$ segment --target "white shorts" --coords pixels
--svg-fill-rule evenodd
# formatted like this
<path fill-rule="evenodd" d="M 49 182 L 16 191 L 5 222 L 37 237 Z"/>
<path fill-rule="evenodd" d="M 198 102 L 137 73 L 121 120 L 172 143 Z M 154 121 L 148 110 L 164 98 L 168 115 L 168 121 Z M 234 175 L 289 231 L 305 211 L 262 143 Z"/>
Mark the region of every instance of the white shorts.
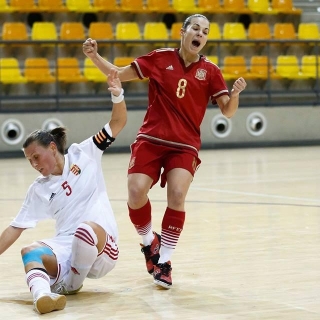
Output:
<path fill-rule="evenodd" d="M 58 271 L 56 277 L 50 279 L 50 284 L 51 286 L 60 281 L 64 280 L 71 268 L 72 243 L 74 236 L 70 235 L 68 236 L 61 236 L 49 239 L 37 241 L 47 246 L 52 250 L 56 257 L 58 266 Z M 107 235 L 106 243 L 103 250 L 99 253 L 97 258 L 91 268 L 87 276 L 89 278 L 95 279 L 103 277 L 113 269 L 118 259 L 118 254 L 119 252 L 118 247 L 112 236 Z"/>

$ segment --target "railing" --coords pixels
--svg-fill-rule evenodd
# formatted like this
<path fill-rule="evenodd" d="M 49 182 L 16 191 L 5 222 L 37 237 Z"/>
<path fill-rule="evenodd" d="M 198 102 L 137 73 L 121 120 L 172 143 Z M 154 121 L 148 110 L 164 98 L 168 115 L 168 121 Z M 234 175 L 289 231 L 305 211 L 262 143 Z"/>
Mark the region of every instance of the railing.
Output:
<path fill-rule="evenodd" d="M 106 100 L 111 98 L 104 86 L 105 79 L 101 78 L 97 80 L 86 76 L 86 70 L 90 69 L 95 70 L 94 66 L 85 66 L 85 56 L 82 52 L 82 41 L 0 41 L 3 52 L 0 67 L 0 112 L 57 111 L 74 111 L 105 108 Z M 248 81 L 248 87 L 242 95 L 241 105 L 246 107 L 300 105 L 320 105 L 320 40 L 263 40 L 259 41 L 247 40 L 210 40 L 207 44 L 203 53 L 207 56 L 216 58 L 226 80 L 231 88 L 233 81 L 241 75 Z M 172 47 L 179 46 L 179 41 L 174 40 L 134 41 L 125 41 L 114 40 L 110 41 L 99 41 L 99 49 L 107 44 L 106 54 L 109 61 L 113 62 L 117 54 L 115 49 L 120 45 L 126 52 L 126 56 L 130 56 L 130 49 L 136 45 L 147 47 L 145 52 L 156 47 Z M 48 69 L 51 77 L 50 81 L 42 81 L 41 77 L 30 80 L 27 76 L 28 69 L 35 71 L 37 66 L 30 67 L 26 66 L 26 60 L 31 56 L 20 52 L 31 50 L 33 48 L 32 58 L 36 56 L 44 58 L 49 61 Z M 144 107 L 147 99 L 147 82 L 140 82 L 139 89 L 126 82 L 126 97 L 129 107 Z M 80 70 L 76 70 L 77 66 L 66 63 L 59 67 L 59 59 L 66 57 L 75 56 Z M 4 65 L 5 59 L 10 57 L 17 57 L 18 67 L 12 64 Z M 300 53 L 294 54 L 290 53 L 295 46 Z M 227 57 L 241 57 L 231 61 L 229 65 Z M 40 72 L 47 72 L 43 65 L 39 65 Z M 63 68 L 67 73 L 67 77 L 61 77 Z M 71 74 L 76 74 L 80 77 L 72 79 Z M 266 56 L 267 60 L 257 58 Z M 8 48 L 10 52 L 4 53 Z"/>

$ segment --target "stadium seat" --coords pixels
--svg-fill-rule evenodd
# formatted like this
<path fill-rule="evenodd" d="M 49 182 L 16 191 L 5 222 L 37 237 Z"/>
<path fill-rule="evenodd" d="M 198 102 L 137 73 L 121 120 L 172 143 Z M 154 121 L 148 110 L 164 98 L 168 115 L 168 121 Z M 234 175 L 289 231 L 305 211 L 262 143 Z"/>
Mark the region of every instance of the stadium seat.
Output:
<path fill-rule="evenodd" d="M 66 0 L 66 5 L 67 9 L 71 12 L 81 12 L 85 13 L 90 12 L 96 12 L 97 10 L 97 8 L 92 5 L 90 0 Z"/>
<path fill-rule="evenodd" d="M 319 40 L 320 38 L 319 28 L 317 23 L 303 23 L 301 22 L 298 26 L 298 39 L 301 40 L 308 40 L 312 39 Z"/>
<path fill-rule="evenodd" d="M 268 23 L 260 22 L 262 23 L 251 23 L 249 24 L 248 33 L 248 39 L 251 40 L 261 40 L 261 39 L 265 40 L 269 40 L 272 38 L 271 33 L 270 27 Z"/>
<path fill-rule="evenodd" d="M 40 11 L 44 11 L 52 13 L 53 12 L 67 12 L 68 10 L 68 8 L 64 5 L 64 1 L 62 0 L 38 0 L 38 6 L 40 10 Z"/>
<path fill-rule="evenodd" d="M 27 41 L 29 38 L 27 28 L 24 22 L 4 22 L 2 26 L 2 40 L 5 41 Z"/>
<path fill-rule="evenodd" d="M 143 38 L 146 40 L 157 40 L 161 39 L 168 40 L 169 38 L 168 32 L 166 26 L 163 22 L 146 22 L 144 26 L 143 34 Z"/>
<path fill-rule="evenodd" d="M 82 74 L 80 69 L 79 62 L 76 58 L 72 58 L 68 57 L 66 58 L 58 58 L 57 61 L 57 75 L 58 81 L 63 82 L 69 83 L 82 82 L 86 81 L 86 79 Z"/>
<path fill-rule="evenodd" d="M 226 56 L 224 57 L 224 61 L 222 69 L 222 73 L 225 80 L 229 80 L 236 79 L 239 77 L 246 77 L 246 76 L 248 72 L 245 59 L 244 56 L 238 56 Z"/>
<path fill-rule="evenodd" d="M 20 12 L 36 12 L 40 11 L 39 7 L 37 6 L 35 1 L 33 0 L 9 0 L 9 7 L 11 7 L 13 11 Z"/>
<path fill-rule="evenodd" d="M 269 78 L 271 75 L 273 71 L 272 72 L 272 67 L 269 60 L 268 56 L 252 56 L 250 60 L 250 68 L 247 78 L 252 79 L 261 79 L 265 80 Z"/>
<path fill-rule="evenodd" d="M 31 30 L 31 40 L 36 41 L 54 41 L 58 40 L 58 37 L 56 27 L 54 23 L 52 22 L 34 22 L 34 23 Z M 42 46 L 51 46 L 54 44 L 47 44 L 43 43 Z"/>
<path fill-rule="evenodd" d="M 120 4 L 119 6 L 121 11 L 123 12 L 138 13 L 147 13 L 148 11 L 147 5 L 146 7 L 144 4 L 144 0 L 119 0 Z"/>
<path fill-rule="evenodd" d="M 208 13 L 224 13 L 225 11 L 223 7 L 221 6 L 220 1 L 221 0 L 198 0 L 198 6 L 203 12 Z"/>
<path fill-rule="evenodd" d="M 293 55 L 281 55 L 277 57 L 276 62 L 276 72 L 275 77 L 280 77 L 280 78 L 293 80 L 302 78 L 302 75 L 300 71 L 300 68 L 297 56 Z"/>
<path fill-rule="evenodd" d="M 219 24 L 216 22 L 211 22 L 210 25 L 210 30 L 208 36 L 208 40 L 220 40 L 222 37 Z"/>
<path fill-rule="evenodd" d="M 93 0 L 93 6 L 97 12 L 98 11 L 109 13 L 116 12 L 122 11 L 121 10 L 117 2 L 117 0 Z"/>
<path fill-rule="evenodd" d="M 320 56 L 318 56 L 318 60 L 316 55 L 303 55 L 301 59 L 301 71 L 302 75 L 306 78 L 310 78 L 315 79 L 320 77 Z"/>
<path fill-rule="evenodd" d="M 296 35 L 295 28 L 293 24 L 294 23 L 275 23 L 274 25 L 273 38 L 277 40 L 292 40 L 296 39 Z"/>
<path fill-rule="evenodd" d="M 116 25 L 116 33 L 115 33 L 117 41 L 118 40 L 142 40 L 142 39 L 138 23 L 134 22 L 118 22 Z"/>
<path fill-rule="evenodd" d="M 131 56 L 125 57 L 121 57 L 119 56 L 114 58 L 113 64 L 119 67 L 124 67 L 130 65 L 135 59 L 135 57 L 129 57 Z"/>
<path fill-rule="evenodd" d="M 205 57 L 213 63 L 217 65 L 218 65 L 219 59 L 217 55 L 209 55 Z"/>
<path fill-rule="evenodd" d="M 195 13 L 201 13 L 203 10 L 197 6 L 194 0 L 172 0 L 172 6 L 175 11 L 179 13 L 186 13 L 190 14 Z"/>
<path fill-rule="evenodd" d="M 9 13 L 13 11 L 12 7 L 8 5 L 7 1 L 5 0 L 0 0 L 0 12 L 3 13 Z"/>
<path fill-rule="evenodd" d="M 242 23 L 238 23 L 226 22 L 223 26 L 223 39 L 228 40 L 247 40 L 246 30 L 245 29 L 243 24 Z"/>
<path fill-rule="evenodd" d="M 230 13 L 246 14 L 250 14 L 251 12 L 252 11 L 248 9 L 246 5 L 245 0 L 223 0 L 223 8 L 225 12 Z"/>
<path fill-rule="evenodd" d="M 250 10 L 255 13 L 262 14 L 276 14 L 277 12 L 272 9 L 270 5 L 269 0 L 248 0 L 248 4 L 247 5 Z"/>
<path fill-rule="evenodd" d="M 170 3 L 170 0 L 146 0 L 146 5 L 148 9 L 149 12 L 164 13 L 171 13 L 175 12 Z"/>
<path fill-rule="evenodd" d="M 183 22 L 174 22 L 171 27 L 170 38 L 173 40 L 180 40 L 181 38 L 180 30 L 181 30 L 183 24 L 181 23 Z"/>
<path fill-rule="evenodd" d="M 4 84 L 11 84 L 26 83 L 27 79 L 23 76 L 19 66 L 19 61 L 15 58 L 1 58 L 0 61 L 0 82 Z"/>
<path fill-rule="evenodd" d="M 112 26 L 110 22 L 91 22 L 89 26 L 88 33 L 88 37 L 97 40 L 113 40 L 114 36 Z M 99 42 L 99 46 L 104 45 L 111 45 L 107 43 L 103 43 Z"/>
<path fill-rule="evenodd" d="M 85 77 L 87 81 L 98 82 L 102 82 L 106 83 L 107 79 L 107 76 L 98 69 L 94 64 L 91 59 L 87 58 L 85 58 L 84 65 L 84 70 L 83 72 Z"/>
<path fill-rule="evenodd" d="M 49 63 L 48 59 L 44 58 L 27 58 L 25 61 L 25 68 L 24 75 L 28 82 L 41 83 L 49 83 L 54 82 L 57 80 L 56 79 L 52 74 L 50 70 Z"/>
<path fill-rule="evenodd" d="M 83 40 L 86 38 L 85 34 L 85 30 L 83 24 L 80 22 L 62 22 L 60 26 L 60 40 Z"/>
<path fill-rule="evenodd" d="M 294 7 L 293 4 L 292 0 L 272 0 L 271 5 L 272 9 L 278 12 L 279 13 L 289 14 L 293 14 L 300 15 L 302 12 L 302 10 Z"/>

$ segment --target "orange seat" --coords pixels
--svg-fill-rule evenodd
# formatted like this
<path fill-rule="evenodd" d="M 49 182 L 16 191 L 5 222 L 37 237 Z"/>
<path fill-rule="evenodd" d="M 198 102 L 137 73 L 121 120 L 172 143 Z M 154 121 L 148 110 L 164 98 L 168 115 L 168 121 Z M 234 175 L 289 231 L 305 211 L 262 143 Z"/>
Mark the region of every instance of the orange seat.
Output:
<path fill-rule="evenodd" d="M 38 6 L 41 11 L 54 12 L 67 12 L 68 10 L 68 9 L 64 4 L 63 0 L 38 0 Z"/>
<path fill-rule="evenodd" d="M 148 9 L 149 12 L 166 13 L 172 13 L 175 11 L 172 7 L 170 1 L 171 0 L 146 0 L 146 5 Z"/>
<path fill-rule="evenodd" d="M 183 22 L 174 22 L 171 26 L 170 38 L 173 40 L 179 40 L 181 39 L 181 35 L 180 32 L 183 24 L 181 23 Z"/>
<path fill-rule="evenodd" d="M 113 40 L 114 38 L 113 31 L 111 23 L 107 22 L 91 22 L 88 32 L 88 37 L 97 40 L 102 40 L 104 41 L 109 40 Z M 104 43 L 100 41 L 99 42 L 99 46 L 108 46 L 111 44 L 109 43 Z"/>
<path fill-rule="evenodd" d="M 144 4 L 144 0 L 120 0 L 120 7 L 121 11 L 125 12 L 140 13 L 147 13 L 148 11 L 147 5 L 146 7 Z"/>
<path fill-rule="evenodd" d="M 125 56 L 127 57 L 122 57 L 118 56 L 120 57 L 115 57 L 113 63 L 115 65 L 119 67 L 124 67 L 130 65 L 135 59 L 135 57 Z"/>
<path fill-rule="evenodd" d="M 223 7 L 221 6 L 220 1 L 221 0 L 198 0 L 198 6 L 203 12 L 210 13 L 224 13 L 225 11 Z"/>
<path fill-rule="evenodd" d="M 50 70 L 49 63 L 48 59 L 44 58 L 27 58 L 25 61 L 25 76 L 28 82 L 41 83 L 46 83 L 55 82 L 56 80 L 54 76 L 52 74 Z"/>
<path fill-rule="evenodd" d="M 28 40 L 28 34 L 26 25 L 22 22 L 4 22 L 2 28 L 2 40 L 7 41 L 24 41 Z"/>
<path fill-rule="evenodd" d="M 106 12 L 110 13 L 111 12 L 117 12 L 121 11 L 121 9 L 118 4 L 117 1 L 118 0 L 93 0 L 93 7 L 94 7 L 96 11 Z"/>
<path fill-rule="evenodd" d="M 262 39 L 265 40 L 269 40 L 272 38 L 271 33 L 270 27 L 268 23 L 262 23 L 250 23 L 248 30 L 248 39 L 251 40 L 258 40 Z"/>
<path fill-rule="evenodd" d="M 5 84 L 11 84 L 26 83 L 27 79 L 23 76 L 19 66 L 19 61 L 15 58 L 1 58 L 0 61 L 0 82 L 4 83 Z"/>
<path fill-rule="evenodd" d="M 246 77 L 246 76 L 248 72 L 245 59 L 244 56 L 225 56 L 222 70 L 223 76 L 226 80 L 236 79 L 239 77 Z"/>
<path fill-rule="evenodd" d="M 293 4 L 292 0 L 272 0 L 271 5 L 272 9 L 278 12 L 278 13 L 291 14 L 295 14 L 300 15 L 302 12 L 302 10 L 294 7 Z"/>
<path fill-rule="evenodd" d="M 57 61 L 57 76 L 59 81 L 68 83 L 81 82 L 86 81 L 85 77 L 82 75 L 79 64 L 78 60 L 75 58 L 58 58 Z"/>
<path fill-rule="evenodd" d="M 247 76 L 247 78 L 256 79 L 263 79 L 265 80 L 269 78 L 272 72 L 272 66 L 270 65 L 270 61 L 268 57 L 269 56 L 252 56 L 250 60 L 250 70 Z"/>
<path fill-rule="evenodd" d="M 39 7 L 37 6 L 35 1 L 33 0 L 9 0 L 9 7 L 13 10 L 11 11 L 24 12 L 36 12 L 40 11 Z"/>
<path fill-rule="evenodd" d="M 62 22 L 60 28 L 60 40 L 84 40 L 85 38 L 85 30 L 83 24 L 80 22 Z"/>
<path fill-rule="evenodd" d="M 251 12 L 252 11 L 248 9 L 246 5 L 245 0 L 223 0 L 223 8 L 225 12 L 231 13 L 250 14 Z"/>
<path fill-rule="evenodd" d="M 293 23 L 276 23 L 274 24 L 274 28 L 273 35 L 274 39 L 281 40 L 292 40 L 296 39 L 296 34 L 295 29 Z"/>

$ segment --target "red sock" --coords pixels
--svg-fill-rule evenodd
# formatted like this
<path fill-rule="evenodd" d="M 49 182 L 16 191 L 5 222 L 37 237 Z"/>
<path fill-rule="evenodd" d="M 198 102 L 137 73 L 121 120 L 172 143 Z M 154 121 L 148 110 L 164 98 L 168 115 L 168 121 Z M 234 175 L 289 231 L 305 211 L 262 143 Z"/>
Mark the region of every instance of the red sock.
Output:
<path fill-rule="evenodd" d="M 149 199 L 148 199 L 147 203 L 142 207 L 138 209 L 133 209 L 128 206 L 130 219 L 136 229 L 138 233 L 138 234 L 142 236 L 147 234 L 151 229 L 151 205 Z"/>
<path fill-rule="evenodd" d="M 185 219 L 185 212 L 183 211 L 178 211 L 168 208 L 167 208 L 164 215 L 162 223 L 161 240 L 161 245 L 166 247 L 169 248 L 174 249 L 176 246 L 181 233 L 182 232 Z"/>

